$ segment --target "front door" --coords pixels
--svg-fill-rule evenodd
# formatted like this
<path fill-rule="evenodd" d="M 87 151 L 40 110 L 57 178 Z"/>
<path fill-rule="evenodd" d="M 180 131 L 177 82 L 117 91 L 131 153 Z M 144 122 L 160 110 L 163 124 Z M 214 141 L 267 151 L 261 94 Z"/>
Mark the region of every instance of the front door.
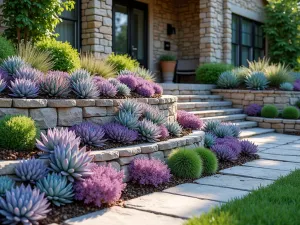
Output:
<path fill-rule="evenodd" d="M 114 0 L 113 9 L 113 51 L 117 54 L 127 54 L 134 58 L 138 60 L 141 65 L 147 68 L 147 60 L 148 32 L 148 5 L 146 4 L 131 0 Z"/>

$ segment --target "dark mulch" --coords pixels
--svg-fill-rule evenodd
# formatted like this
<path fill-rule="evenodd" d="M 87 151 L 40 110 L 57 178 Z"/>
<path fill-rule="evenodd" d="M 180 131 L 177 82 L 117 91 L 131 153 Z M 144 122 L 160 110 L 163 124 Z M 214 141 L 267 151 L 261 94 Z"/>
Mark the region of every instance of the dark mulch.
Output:
<path fill-rule="evenodd" d="M 292 132 L 284 132 L 284 134 L 291 135 L 293 135 L 300 136 L 300 131 L 294 131 Z"/>
<path fill-rule="evenodd" d="M 47 219 L 43 220 L 40 224 L 45 225 L 53 223 L 61 223 L 66 220 L 70 218 L 77 217 L 103 209 L 109 207 L 109 205 L 104 205 L 100 208 L 89 205 L 86 205 L 82 202 L 75 201 L 74 203 L 67 205 L 61 207 L 51 206 L 52 211 L 48 214 Z M 196 179 L 184 179 L 172 177 L 169 183 L 163 184 L 156 187 L 151 186 L 147 185 L 141 185 L 129 182 L 124 190 L 120 201 L 114 204 L 117 205 L 122 206 L 125 201 L 145 195 L 155 192 L 163 191 L 163 190 L 185 183 L 191 183 Z M 250 157 L 243 156 L 238 159 L 235 163 L 223 162 L 219 162 L 219 170 L 235 166 L 244 164 L 244 163 L 252 161 L 259 158 L 259 155 L 249 156 Z M 205 175 L 201 177 L 209 176 Z"/>

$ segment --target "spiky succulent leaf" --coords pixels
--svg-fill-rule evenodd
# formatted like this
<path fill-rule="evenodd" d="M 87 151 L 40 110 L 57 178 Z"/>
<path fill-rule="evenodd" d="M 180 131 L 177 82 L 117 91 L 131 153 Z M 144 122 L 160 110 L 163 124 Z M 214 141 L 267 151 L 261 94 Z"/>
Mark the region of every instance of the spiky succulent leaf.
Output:
<path fill-rule="evenodd" d="M 3 79 L 0 77 L 0 93 L 5 90 L 5 89 L 7 86 L 7 82 Z"/>
<path fill-rule="evenodd" d="M 86 80 L 91 78 L 91 75 L 87 70 L 83 69 L 79 69 L 77 70 L 72 73 L 70 78 L 72 83 L 76 83 L 81 80 Z"/>
<path fill-rule="evenodd" d="M 234 73 L 230 71 L 226 71 L 221 74 L 218 79 L 217 86 L 221 88 L 228 89 L 234 88 L 238 87 L 239 83 L 239 79 L 238 78 Z"/>
<path fill-rule="evenodd" d="M 131 95 L 131 91 L 129 87 L 127 85 L 120 83 L 121 84 L 117 84 L 116 86 L 118 93 L 118 95 L 125 96 L 129 96 Z"/>
<path fill-rule="evenodd" d="M 232 131 L 233 135 L 233 137 L 238 138 L 239 138 L 240 134 L 241 134 L 241 130 L 239 126 L 236 124 L 232 124 L 230 123 L 225 125 L 229 126 Z"/>
<path fill-rule="evenodd" d="M 161 136 L 161 131 L 160 127 L 155 124 L 151 121 L 147 120 L 142 120 L 144 121 L 140 121 L 139 124 L 138 128 L 139 134 L 140 134 L 142 139 L 147 141 L 150 142 L 158 142 Z"/>
<path fill-rule="evenodd" d="M 67 178 L 64 176 L 54 173 L 50 173 L 52 174 L 49 174 L 45 177 L 37 182 L 36 185 L 39 190 L 46 195 L 47 199 L 57 206 L 61 206 L 67 204 L 72 203 L 74 194 L 73 189 L 73 184 L 71 183 L 68 184 Z"/>
<path fill-rule="evenodd" d="M 256 154 L 258 150 L 258 146 L 254 144 L 254 143 L 247 140 L 244 140 L 240 142 L 241 146 L 241 148 L 242 154 L 247 155 L 251 155 Z"/>
<path fill-rule="evenodd" d="M 269 82 L 266 77 L 264 73 L 262 72 L 253 72 L 245 78 L 245 83 L 248 89 L 257 90 L 265 90 L 268 86 Z"/>
<path fill-rule="evenodd" d="M 161 125 L 166 123 L 166 119 L 165 115 L 158 110 L 154 108 L 150 108 L 150 107 L 145 111 L 144 115 L 147 120 L 148 118 L 148 120 L 153 122 L 154 124 Z"/>
<path fill-rule="evenodd" d="M 72 88 L 77 97 L 81 99 L 91 99 L 96 98 L 99 96 L 99 92 L 96 85 L 95 84 L 92 79 L 88 78 L 90 79 L 79 80 L 75 82 L 72 82 Z"/>
<path fill-rule="evenodd" d="M 16 71 L 22 67 L 27 65 L 22 59 L 21 57 L 13 56 L 12 57 L 8 57 L 7 59 L 3 61 L 0 67 L 0 69 L 5 76 L 5 77 L 7 80 L 11 80 L 13 76 L 16 72 Z"/>
<path fill-rule="evenodd" d="M 138 137 L 138 133 L 137 131 L 131 130 L 124 126 L 117 123 L 109 123 L 104 125 L 104 129 L 107 137 L 108 137 L 108 139 L 114 142 L 116 142 L 126 144 L 130 144 L 135 141 L 136 141 Z"/>
<path fill-rule="evenodd" d="M 71 91 L 70 84 L 70 80 L 68 76 L 65 72 L 57 71 L 49 71 L 46 76 L 43 80 L 40 85 L 40 89 L 42 93 L 50 97 L 66 97 L 69 93 Z"/>
<path fill-rule="evenodd" d="M 5 194 L 6 192 L 7 191 L 11 189 L 15 186 L 15 181 L 7 176 L 0 176 L 0 194 L 1 196 Z"/>
<path fill-rule="evenodd" d="M 39 88 L 37 84 L 34 82 L 30 80 L 24 79 L 14 79 L 16 80 L 12 81 L 10 86 L 9 87 L 9 88 L 12 93 L 13 94 L 9 94 L 10 96 L 22 98 L 33 98 L 37 97 L 39 92 Z"/>
<path fill-rule="evenodd" d="M 280 85 L 280 89 L 284 91 L 293 91 L 294 87 L 293 84 L 286 82 L 281 84 Z"/>
<path fill-rule="evenodd" d="M 114 85 L 115 86 L 119 85 L 120 83 L 121 85 L 120 81 L 115 78 L 110 78 L 109 77 L 108 82 Z"/>
<path fill-rule="evenodd" d="M 170 134 L 178 137 L 179 136 L 180 136 L 182 132 L 182 128 L 178 122 L 170 122 L 166 124 L 166 126 Z"/>
<path fill-rule="evenodd" d="M 104 82 L 98 82 L 97 85 L 100 96 L 113 97 L 115 97 L 117 94 L 117 89 L 114 85 L 107 81 L 102 81 Z"/>
<path fill-rule="evenodd" d="M 208 120 L 210 121 L 206 121 L 202 129 L 203 131 L 207 133 L 208 132 L 209 132 L 213 133 L 216 128 L 221 124 L 220 121 L 214 120 Z"/>
<path fill-rule="evenodd" d="M 127 99 L 128 100 L 123 101 L 119 106 L 119 110 L 122 111 L 130 113 L 136 115 L 138 117 L 140 117 L 144 112 L 144 108 L 142 104 L 136 101 Z"/>
<path fill-rule="evenodd" d="M 212 146 L 211 149 L 217 156 L 217 158 L 221 161 L 228 161 L 232 162 L 236 160 L 237 160 L 237 154 L 233 151 L 231 147 L 225 144 L 216 144 Z"/>
<path fill-rule="evenodd" d="M 222 124 L 218 126 L 214 129 L 213 133 L 214 133 L 216 137 L 220 138 L 229 137 L 234 137 L 234 133 L 231 127 L 227 125 L 223 124 Z"/>
<path fill-rule="evenodd" d="M 139 117 L 138 117 L 134 114 L 128 113 L 130 112 L 123 111 L 119 111 L 116 117 L 115 118 L 116 121 L 122 125 L 128 128 L 133 130 L 137 129 L 137 128 L 139 124 Z"/>
<path fill-rule="evenodd" d="M 210 133 L 206 133 L 205 135 L 204 142 L 204 146 L 207 148 L 209 148 L 215 144 L 216 140 L 216 136 L 214 134 Z"/>
<path fill-rule="evenodd" d="M 21 181 L 34 183 L 39 180 L 46 176 L 48 172 L 48 168 L 47 167 L 43 161 L 32 158 L 33 159 L 25 160 L 21 161 L 15 168 L 15 172 L 17 177 L 16 180 Z"/>
<path fill-rule="evenodd" d="M 17 71 L 13 74 L 13 78 L 16 79 L 25 79 L 40 83 L 39 82 L 43 79 L 44 74 L 40 71 L 34 68 L 28 67 L 29 66 L 24 66 L 20 68 L 16 70 Z"/>

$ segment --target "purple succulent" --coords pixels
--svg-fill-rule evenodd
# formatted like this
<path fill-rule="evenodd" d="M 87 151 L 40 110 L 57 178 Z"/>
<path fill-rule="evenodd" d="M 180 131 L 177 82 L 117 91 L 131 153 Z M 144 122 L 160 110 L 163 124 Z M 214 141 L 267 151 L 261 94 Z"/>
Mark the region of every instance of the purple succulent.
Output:
<path fill-rule="evenodd" d="M 152 97 L 155 93 L 155 91 L 153 87 L 150 86 L 152 85 L 147 84 L 143 84 L 141 85 L 136 88 L 136 92 L 140 95 L 144 97 Z"/>
<path fill-rule="evenodd" d="M 10 57 L 9 57 L 3 61 L 0 67 L 1 74 L 3 75 L 3 78 L 5 78 L 7 82 L 11 80 L 12 79 L 14 74 L 15 74 L 17 70 L 25 66 L 29 66 L 22 60 L 22 58 L 18 56 L 12 56 Z"/>
<path fill-rule="evenodd" d="M 98 76 L 93 76 L 92 80 L 94 80 L 92 81 L 98 85 L 98 83 L 103 82 L 107 81 L 106 80 L 105 78 Z"/>
<path fill-rule="evenodd" d="M 30 80 L 34 82 L 40 83 L 42 81 L 44 74 L 40 71 L 34 68 L 28 66 L 24 66 L 20 68 L 16 70 L 17 71 L 13 74 L 13 78 L 16 79 L 25 79 Z"/>
<path fill-rule="evenodd" d="M 215 144 L 218 145 L 226 145 L 228 146 L 235 152 L 237 156 L 239 156 L 241 152 L 242 151 L 240 142 L 237 138 L 231 137 L 227 137 L 223 138 L 217 138 Z"/>
<path fill-rule="evenodd" d="M 159 85 L 155 83 L 152 83 L 152 86 L 155 92 L 155 94 L 162 95 L 163 93 L 163 88 Z"/>
<path fill-rule="evenodd" d="M 294 91 L 300 91 L 300 80 L 296 80 L 294 83 Z"/>
<path fill-rule="evenodd" d="M 142 185 L 152 185 L 156 187 L 161 184 L 166 183 L 170 181 L 171 175 L 170 170 L 166 164 L 161 161 L 157 159 L 145 159 L 143 158 L 139 159 L 137 158 L 132 161 L 129 167 L 129 172 L 131 180 Z"/>
<path fill-rule="evenodd" d="M 120 82 L 126 85 L 133 91 L 137 88 L 138 84 L 137 78 L 133 75 L 119 75 L 117 78 Z"/>
<path fill-rule="evenodd" d="M 39 180 L 46 176 L 48 172 L 48 168 L 47 167 L 43 161 L 32 158 L 33 159 L 25 160 L 21 161 L 15 168 L 15 172 L 18 178 L 15 180 L 21 181 L 34 183 Z"/>
<path fill-rule="evenodd" d="M 99 125 L 92 123 L 88 122 L 84 122 L 78 125 L 74 125 L 70 130 L 75 132 L 76 136 L 80 137 L 81 141 L 82 144 L 87 145 L 99 147 L 101 147 L 105 145 L 104 143 L 106 140 L 105 138 L 104 140 L 105 133 L 103 128 Z"/>
<path fill-rule="evenodd" d="M 98 82 L 97 84 L 98 90 L 100 94 L 100 96 L 113 97 L 115 97 L 117 95 L 118 91 L 116 87 L 112 84 L 107 81 L 102 81 L 104 82 Z"/>
<path fill-rule="evenodd" d="M 40 84 L 40 88 L 41 92 L 51 97 L 65 97 L 69 94 L 70 90 L 70 81 L 68 73 L 63 72 L 59 71 L 49 71 L 46 76 Z"/>
<path fill-rule="evenodd" d="M 249 116 L 259 116 L 261 112 L 262 108 L 260 105 L 256 104 L 250 104 L 250 105 L 246 107 L 244 111 L 245 111 L 245 113 Z"/>
<path fill-rule="evenodd" d="M 12 81 L 9 88 L 12 93 L 13 94 L 9 94 L 10 96 L 22 98 L 33 98 L 37 97 L 39 92 L 39 88 L 37 84 L 34 82 L 30 80 L 24 79 L 14 79 L 16 80 Z"/>
<path fill-rule="evenodd" d="M 245 140 L 244 140 L 240 142 L 241 144 L 241 146 L 242 154 L 247 155 L 251 155 L 256 154 L 258 150 L 258 146 L 256 145 L 252 142 Z"/>
<path fill-rule="evenodd" d="M 121 125 L 117 123 L 108 123 L 103 126 L 104 129 L 107 137 L 110 140 L 114 142 L 117 142 L 125 144 L 130 144 L 138 139 L 138 132 L 136 131 L 131 130 L 126 127 Z"/>
<path fill-rule="evenodd" d="M 138 126 L 138 130 L 142 140 L 144 140 L 150 142 L 157 142 L 160 140 L 161 136 L 161 132 L 160 127 L 153 123 L 153 122 L 146 119 L 141 121 L 140 121 Z"/>
<path fill-rule="evenodd" d="M 124 172 L 122 171 L 119 172 L 110 166 L 98 166 L 95 164 L 93 164 L 91 170 L 93 172 L 93 176 L 91 176 L 79 182 L 76 182 L 74 186 L 75 194 L 75 199 L 81 201 L 83 200 L 85 204 L 93 204 L 99 207 L 103 204 L 111 204 L 119 200 L 121 196 L 122 192 L 126 186 L 123 182 L 124 176 Z"/>
<path fill-rule="evenodd" d="M 233 151 L 231 147 L 225 144 L 216 144 L 212 146 L 211 149 L 217 156 L 220 161 L 228 161 L 232 162 L 236 161 L 238 157 L 237 156 L 236 152 Z"/>
<path fill-rule="evenodd" d="M 4 78 L 3 79 L 0 75 L 0 93 L 5 90 L 6 86 L 7 88 L 7 83 Z"/>
<path fill-rule="evenodd" d="M 180 111 L 177 111 L 177 120 L 180 125 L 184 128 L 189 128 L 194 130 L 198 130 L 202 128 L 203 124 L 203 121 L 199 118 L 193 114 L 190 113 L 182 110 L 178 110 Z"/>
<path fill-rule="evenodd" d="M 159 138 L 164 139 L 165 139 L 169 137 L 169 132 L 165 125 L 161 125 L 159 126 L 160 130 L 160 135 L 161 137 Z"/>

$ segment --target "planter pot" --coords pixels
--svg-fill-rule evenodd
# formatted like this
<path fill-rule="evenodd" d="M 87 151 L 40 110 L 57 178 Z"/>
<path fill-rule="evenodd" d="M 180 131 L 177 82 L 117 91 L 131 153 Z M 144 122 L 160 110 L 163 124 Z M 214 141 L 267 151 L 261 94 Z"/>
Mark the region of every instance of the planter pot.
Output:
<path fill-rule="evenodd" d="M 176 66 L 176 61 L 162 61 L 160 62 L 161 66 L 163 79 L 164 83 L 172 83 L 173 81 L 174 74 Z"/>

